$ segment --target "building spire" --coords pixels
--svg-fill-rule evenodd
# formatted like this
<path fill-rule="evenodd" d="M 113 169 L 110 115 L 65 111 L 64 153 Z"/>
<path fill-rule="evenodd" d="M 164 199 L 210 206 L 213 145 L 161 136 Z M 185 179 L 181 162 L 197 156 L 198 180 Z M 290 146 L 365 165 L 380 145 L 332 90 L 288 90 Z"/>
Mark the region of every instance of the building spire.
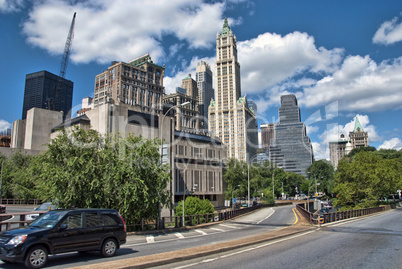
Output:
<path fill-rule="evenodd" d="M 357 116 L 356 115 L 355 125 L 354 132 L 359 132 L 357 131 L 363 132 L 364 132 L 364 131 Z"/>
<path fill-rule="evenodd" d="M 230 29 L 227 18 L 226 17 L 222 28 L 222 35 L 228 35 L 230 33 Z"/>

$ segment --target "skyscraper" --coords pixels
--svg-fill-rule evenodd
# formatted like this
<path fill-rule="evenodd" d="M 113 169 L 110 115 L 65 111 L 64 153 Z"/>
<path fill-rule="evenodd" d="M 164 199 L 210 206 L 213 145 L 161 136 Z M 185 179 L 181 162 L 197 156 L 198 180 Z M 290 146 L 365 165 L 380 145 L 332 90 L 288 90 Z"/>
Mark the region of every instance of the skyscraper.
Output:
<path fill-rule="evenodd" d="M 214 91 L 212 81 L 212 72 L 210 68 L 209 64 L 201 60 L 196 67 L 196 78 L 198 89 L 198 102 L 200 114 L 202 119 L 202 123 L 207 130 L 208 118 L 208 107 L 211 101 L 214 97 Z"/>
<path fill-rule="evenodd" d="M 269 147 L 271 143 L 271 139 L 275 138 L 274 137 L 274 125 L 273 123 L 269 123 L 267 124 L 262 124 L 260 125 L 261 131 L 261 145 L 263 150 L 265 151 L 269 151 Z"/>
<path fill-rule="evenodd" d="M 71 116 L 73 89 L 73 82 L 62 78 L 47 71 L 41 71 L 26 75 L 24 98 L 22 116 L 22 120 L 26 119 L 27 111 L 34 107 L 56 111 L 63 111 L 63 118 L 68 120 Z"/>
<path fill-rule="evenodd" d="M 310 139 L 307 135 L 305 124 L 301 120 L 300 112 L 295 95 L 291 94 L 281 96 L 281 106 L 279 109 L 279 123 L 274 126 L 274 137 L 271 141 L 271 144 L 269 148 L 269 157 L 271 161 L 288 172 L 293 172 L 307 177 L 306 170 L 313 162 L 313 151 Z"/>
<path fill-rule="evenodd" d="M 215 62 L 215 96 L 216 100 L 211 101 L 208 110 L 208 127 L 211 134 L 217 136 L 227 146 L 228 152 L 227 157 L 247 161 L 253 158 L 257 154 L 258 142 L 258 132 L 256 118 L 256 114 L 249 108 L 246 96 L 241 97 L 240 74 L 240 66 L 237 56 L 237 48 L 236 39 L 229 27 L 227 19 L 225 19 L 221 34 L 217 33 L 216 42 L 217 58 Z"/>

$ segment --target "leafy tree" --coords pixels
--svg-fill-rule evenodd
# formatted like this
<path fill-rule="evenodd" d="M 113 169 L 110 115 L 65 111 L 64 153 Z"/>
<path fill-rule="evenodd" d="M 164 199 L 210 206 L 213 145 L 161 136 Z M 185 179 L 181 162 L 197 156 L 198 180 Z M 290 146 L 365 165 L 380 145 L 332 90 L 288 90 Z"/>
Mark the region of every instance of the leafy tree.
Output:
<path fill-rule="evenodd" d="M 376 206 L 381 197 L 386 197 L 402 187 L 402 163 L 397 159 L 384 159 L 374 152 L 362 151 L 353 156 L 352 160 L 344 159 L 339 162 L 338 166 L 338 170 L 335 177 L 335 186 L 334 190 L 338 197 L 335 202 L 335 206 L 341 206 L 345 208 L 352 208 Z"/>
<path fill-rule="evenodd" d="M 38 193 L 43 200 L 57 200 L 61 207 L 73 207 L 114 208 L 118 210 L 129 224 L 141 218 L 154 218 L 158 216 L 158 204 L 169 205 L 169 194 L 166 189 L 167 183 L 170 179 L 168 166 L 160 164 L 159 145 L 159 140 L 147 140 L 141 137 L 130 136 L 122 139 L 119 135 L 103 137 L 94 130 L 85 131 L 77 128 L 70 133 L 63 132 L 48 145 L 48 150 L 42 155 L 38 155 L 38 160 L 32 168 L 38 182 Z"/>
<path fill-rule="evenodd" d="M 209 200 L 205 199 L 205 200 L 200 199 L 197 197 L 189 196 L 185 198 L 184 207 L 185 212 L 184 213 L 185 216 L 193 215 L 197 215 L 208 214 L 214 213 L 214 207 Z M 178 216 L 183 216 L 183 201 L 179 201 L 179 202 L 175 209 L 175 215 Z M 202 222 L 206 219 L 203 215 L 201 218 L 201 222 Z M 189 219 L 185 222 L 188 223 Z"/>
<path fill-rule="evenodd" d="M 375 147 L 367 146 L 369 147 L 358 147 L 351 150 L 345 157 L 350 158 L 351 158 L 358 153 L 362 151 L 364 151 L 373 152 L 377 150 Z"/>
<path fill-rule="evenodd" d="M 329 161 L 325 160 L 319 160 L 314 162 L 308 167 L 306 171 L 309 176 L 309 180 L 313 180 L 314 182 L 314 183 L 310 183 L 310 186 L 315 183 L 315 179 L 316 181 L 321 184 L 316 188 L 321 192 L 325 192 L 326 194 L 330 194 L 333 192 L 334 182 L 334 175 L 335 175 L 333 166 L 332 165 Z"/>

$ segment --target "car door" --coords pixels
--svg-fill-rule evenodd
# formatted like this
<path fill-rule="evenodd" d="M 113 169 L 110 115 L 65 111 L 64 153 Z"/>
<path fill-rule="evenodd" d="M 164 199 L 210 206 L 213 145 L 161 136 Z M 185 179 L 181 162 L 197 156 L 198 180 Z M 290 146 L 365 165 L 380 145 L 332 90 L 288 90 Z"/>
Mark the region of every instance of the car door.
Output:
<path fill-rule="evenodd" d="M 52 233 L 48 235 L 49 240 L 53 247 L 53 253 L 59 253 L 73 251 L 79 251 L 85 248 L 87 239 L 85 235 L 85 229 L 83 226 L 83 212 L 69 212 L 59 223 Z"/>
<path fill-rule="evenodd" d="M 85 212 L 84 218 L 85 228 L 85 234 L 86 240 L 85 245 L 87 249 L 100 249 L 101 241 L 103 238 L 104 231 L 103 230 L 101 219 L 99 212 L 95 211 L 93 212 Z"/>

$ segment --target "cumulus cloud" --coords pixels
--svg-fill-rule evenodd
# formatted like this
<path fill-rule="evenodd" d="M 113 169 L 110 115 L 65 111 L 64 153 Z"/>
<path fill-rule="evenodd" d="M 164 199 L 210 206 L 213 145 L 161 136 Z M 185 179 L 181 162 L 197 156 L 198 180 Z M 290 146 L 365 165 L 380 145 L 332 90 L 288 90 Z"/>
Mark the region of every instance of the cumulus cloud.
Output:
<path fill-rule="evenodd" d="M 402 40 L 402 23 L 398 22 L 398 18 L 396 17 L 389 21 L 385 21 L 376 32 L 372 39 L 373 43 L 380 44 L 388 45 L 391 44 L 398 42 Z"/>
<path fill-rule="evenodd" d="M 249 40 L 238 42 L 238 57 L 241 64 L 242 84 L 242 92 L 249 93 L 259 93 L 303 72 L 319 72 L 326 73 L 335 71 L 342 58 L 343 50 L 336 48 L 332 50 L 328 50 L 322 47 L 316 48 L 314 38 L 306 33 L 294 32 L 283 36 L 273 33 L 265 33 L 260 35 L 256 38 Z"/>
<path fill-rule="evenodd" d="M 0 0 L 0 12 L 4 13 L 8 13 L 17 12 L 21 10 L 24 6 L 24 0 Z"/>
<path fill-rule="evenodd" d="M 104 64 L 114 60 L 128 61 L 149 52 L 156 63 L 167 55 L 163 48 L 163 37 L 170 35 L 187 43 L 190 48 L 210 48 L 214 43 L 216 34 L 223 22 L 222 16 L 224 9 L 224 3 L 205 3 L 200 0 L 185 0 L 165 1 L 161 0 L 149 1 L 135 0 L 131 1 L 117 0 L 113 1 L 103 0 L 70 1 L 54 0 L 44 0 L 35 4 L 29 14 L 28 18 L 23 25 L 23 32 L 26 36 L 29 43 L 46 50 L 52 54 L 59 54 L 63 52 L 65 42 L 74 12 L 77 14 L 71 60 L 78 63 L 85 63 L 93 61 Z M 172 47 L 170 53 L 175 51 Z"/>
<path fill-rule="evenodd" d="M 11 128 L 11 123 L 8 122 L 4 120 L 0 119 L 0 132 L 5 131 L 10 128 Z"/>
<path fill-rule="evenodd" d="M 368 56 L 348 56 L 344 61 L 341 67 L 331 75 L 327 76 L 310 87 L 306 87 L 300 102 L 308 107 L 318 106 L 337 101 L 339 104 L 339 111 L 356 111 L 369 112 L 386 110 L 391 108 L 398 109 L 402 109 L 402 78 L 400 75 L 402 71 L 402 57 L 389 61 L 384 61 L 378 64 Z"/>
<path fill-rule="evenodd" d="M 398 151 L 402 149 L 402 141 L 398 138 L 393 138 L 389 140 L 385 140 L 382 145 L 379 146 L 379 149 L 393 149 L 398 150 Z"/>

